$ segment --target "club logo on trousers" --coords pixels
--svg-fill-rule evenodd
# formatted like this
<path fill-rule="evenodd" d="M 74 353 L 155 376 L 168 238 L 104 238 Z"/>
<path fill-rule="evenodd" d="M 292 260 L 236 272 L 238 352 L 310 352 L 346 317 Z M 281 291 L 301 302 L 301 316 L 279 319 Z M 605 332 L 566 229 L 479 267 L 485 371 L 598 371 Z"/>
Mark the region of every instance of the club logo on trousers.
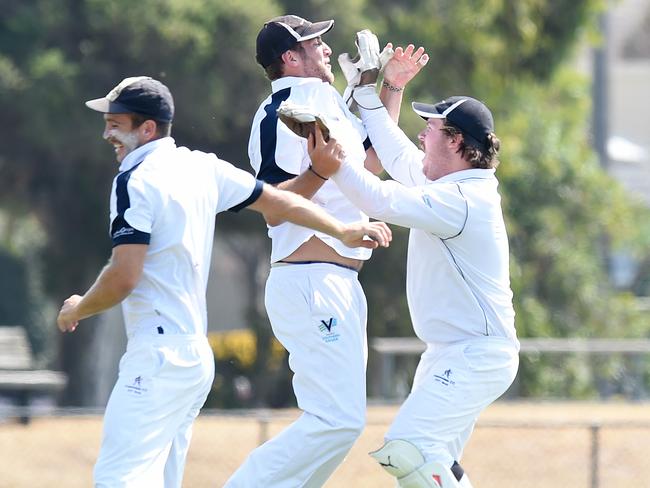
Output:
<path fill-rule="evenodd" d="M 442 374 L 438 375 L 434 375 L 434 377 L 436 381 L 441 383 L 445 386 L 454 385 L 455 381 L 451 380 L 452 373 L 452 369 L 446 369 Z"/>
<path fill-rule="evenodd" d="M 337 318 L 331 317 L 327 320 L 320 320 L 318 327 L 322 337 L 323 341 L 327 343 L 338 341 L 340 334 L 334 329 L 338 327 Z"/>
<path fill-rule="evenodd" d="M 142 376 L 136 376 L 133 381 L 132 384 L 126 385 L 127 392 L 138 395 L 142 395 L 142 394 L 147 392 L 149 390 L 142 386 L 143 380 Z"/>

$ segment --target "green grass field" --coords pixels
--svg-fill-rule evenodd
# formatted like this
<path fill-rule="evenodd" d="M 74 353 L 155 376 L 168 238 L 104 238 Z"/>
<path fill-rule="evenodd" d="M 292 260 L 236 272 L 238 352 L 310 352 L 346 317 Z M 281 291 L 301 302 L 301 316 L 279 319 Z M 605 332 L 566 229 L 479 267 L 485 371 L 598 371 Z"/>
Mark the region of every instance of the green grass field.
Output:
<path fill-rule="evenodd" d="M 477 488 L 592 488 L 591 468 L 594 433 L 589 424 L 598 425 L 598 488 L 650 487 L 650 461 L 650 405 L 622 403 L 512 403 L 500 402 L 491 406 L 481 418 L 466 450 L 462 463 Z M 76 488 L 92 486 L 92 468 L 99 446 L 101 431 L 101 417 L 37 417 L 28 427 L 7 419 L 0 424 L 0 488 L 31 488 L 49 486 Z M 194 436 L 187 463 L 184 488 L 220 487 L 264 435 L 274 435 L 299 414 L 295 410 L 276 412 L 281 416 L 264 427 L 253 417 L 201 415 L 195 424 Z M 373 406 L 368 410 L 368 426 L 344 462 L 327 484 L 326 488 L 394 488 L 394 482 L 366 453 L 381 446 L 385 431 L 397 408 Z"/>

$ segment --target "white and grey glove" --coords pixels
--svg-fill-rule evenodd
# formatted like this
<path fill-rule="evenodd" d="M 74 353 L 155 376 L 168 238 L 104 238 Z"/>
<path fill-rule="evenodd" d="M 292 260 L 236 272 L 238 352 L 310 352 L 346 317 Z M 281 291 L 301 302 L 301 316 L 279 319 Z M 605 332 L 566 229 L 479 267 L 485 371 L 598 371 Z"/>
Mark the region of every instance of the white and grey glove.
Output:
<path fill-rule="evenodd" d="M 355 88 L 361 86 L 369 86 L 376 87 L 378 77 L 383 68 L 393 54 L 393 49 L 387 47 L 380 53 L 378 40 L 376 35 L 369 30 L 365 29 L 357 33 L 355 42 L 358 52 L 354 58 L 347 53 L 342 54 L 337 58 L 347 82 L 347 86 L 344 92 L 343 97 L 351 110 L 355 109 L 358 102 L 354 96 Z"/>
<path fill-rule="evenodd" d="M 310 107 L 296 104 L 284 100 L 277 109 L 277 114 L 279 118 L 288 128 L 301 137 L 308 138 L 310 133 L 314 133 L 316 125 L 320 127 L 324 140 L 328 142 L 330 131 L 327 125 L 326 118 L 324 115 L 317 113 Z"/>

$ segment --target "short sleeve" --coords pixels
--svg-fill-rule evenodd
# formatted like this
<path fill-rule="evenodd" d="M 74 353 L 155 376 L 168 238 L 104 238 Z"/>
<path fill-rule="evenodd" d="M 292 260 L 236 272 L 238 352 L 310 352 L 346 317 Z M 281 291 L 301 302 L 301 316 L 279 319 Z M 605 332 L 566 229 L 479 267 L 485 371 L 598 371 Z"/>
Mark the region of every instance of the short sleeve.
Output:
<path fill-rule="evenodd" d="M 307 152 L 306 141 L 295 134 L 283 123 L 279 120 L 276 112 L 279 105 L 289 97 L 291 89 L 285 89 L 274 93 L 268 103 L 263 107 L 257 127 L 254 127 L 251 136 L 258 139 L 253 141 L 252 140 L 255 154 L 251 158 L 260 158 L 257 174 L 258 178 L 270 184 L 276 184 L 290 179 L 301 173 L 301 167 Z"/>
<path fill-rule="evenodd" d="M 149 244 L 154 214 L 153 212 L 152 195 L 148 194 L 144 184 L 135 171 L 136 167 L 130 170 L 119 174 L 114 181 L 111 202 L 111 222 L 110 231 L 113 247 L 123 244 Z"/>
<path fill-rule="evenodd" d="M 263 182 L 255 178 L 252 174 L 237 168 L 230 163 L 215 157 L 214 175 L 217 183 L 218 193 L 217 212 L 228 210 L 236 212 L 248 206 L 256 201 L 262 193 L 263 186 Z"/>

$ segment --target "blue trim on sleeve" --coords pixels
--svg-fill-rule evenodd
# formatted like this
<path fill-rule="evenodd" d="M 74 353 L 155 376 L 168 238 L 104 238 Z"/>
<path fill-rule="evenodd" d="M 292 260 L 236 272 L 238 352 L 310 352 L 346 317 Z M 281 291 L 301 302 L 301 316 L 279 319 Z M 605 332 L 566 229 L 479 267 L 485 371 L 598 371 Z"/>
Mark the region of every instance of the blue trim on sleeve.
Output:
<path fill-rule="evenodd" d="M 255 186 L 250 196 L 246 200 L 239 204 L 227 210 L 229 211 L 237 212 L 255 202 L 260 196 L 262 194 L 264 182 L 260 180 L 256 180 Z"/>
<path fill-rule="evenodd" d="M 118 216 L 113 222 L 112 229 L 112 237 L 113 247 L 124 244 L 150 244 L 150 234 L 135 229 L 126 222 L 122 216 Z"/>
<path fill-rule="evenodd" d="M 133 170 L 139 166 L 139 164 L 117 176 L 116 185 L 116 205 L 117 215 L 111 225 L 111 235 L 113 247 L 123 244 L 150 244 L 150 234 L 145 232 L 140 231 L 134 228 L 125 220 L 124 215 L 127 209 L 130 208 L 130 199 L 127 186 Z"/>
<path fill-rule="evenodd" d="M 364 141 L 363 143 L 364 149 L 364 150 L 368 151 L 367 150 L 372 147 L 372 143 L 368 135 Z"/>
<path fill-rule="evenodd" d="M 264 107 L 266 115 L 260 123 L 260 143 L 261 159 L 260 168 L 256 178 L 270 184 L 275 184 L 283 182 L 293 178 L 298 175 L 286 172 L 278 166 L 275 159 L 275 155 L 277 144 L 277 123 L 278 125 L 277 109 L 282 102 L 288 99 L 292 89 L 289 87 L 278 91 L 273 94 L 270 103 Z"/>

